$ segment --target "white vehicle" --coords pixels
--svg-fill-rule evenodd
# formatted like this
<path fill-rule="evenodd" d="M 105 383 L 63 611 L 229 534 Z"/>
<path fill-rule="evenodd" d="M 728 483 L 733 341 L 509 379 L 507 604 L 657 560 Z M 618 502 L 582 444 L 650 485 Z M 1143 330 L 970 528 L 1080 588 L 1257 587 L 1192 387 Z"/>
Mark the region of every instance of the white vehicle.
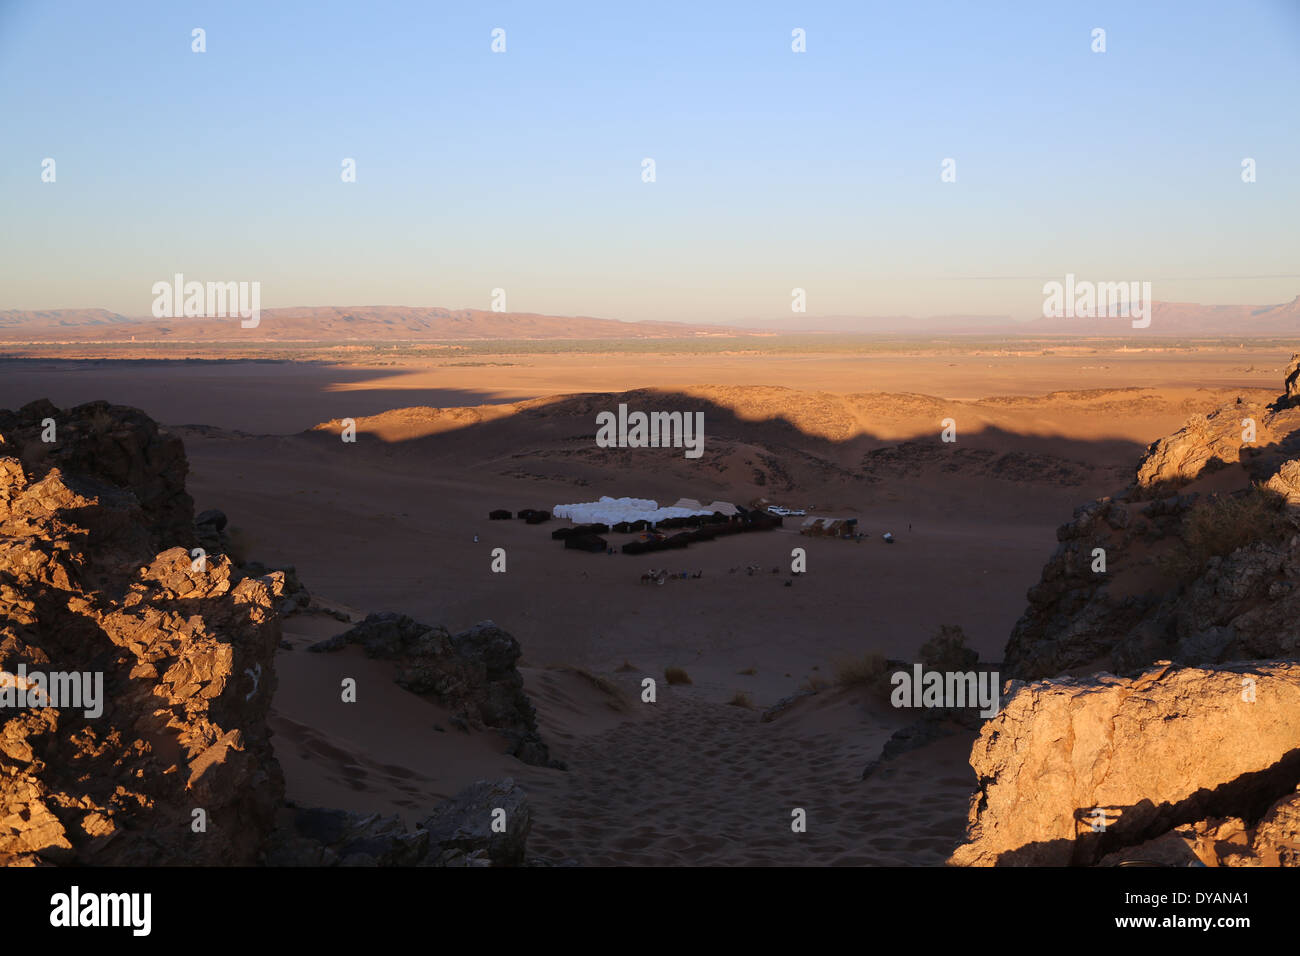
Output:
<path fill-rule="evenodd" d="M 807 513 L 803 510 L 790 509 L 779 506 L 769 506 L 768 513 L 779 516 L 803 516 Z"/>

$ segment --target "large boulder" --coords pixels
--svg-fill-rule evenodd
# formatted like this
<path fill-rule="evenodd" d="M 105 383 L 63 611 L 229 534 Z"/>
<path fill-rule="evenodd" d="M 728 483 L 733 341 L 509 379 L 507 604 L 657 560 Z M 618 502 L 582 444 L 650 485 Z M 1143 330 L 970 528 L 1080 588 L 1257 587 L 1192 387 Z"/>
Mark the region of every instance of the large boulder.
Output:
<path fill-rule="evenodd" d="M 526 840 L 532 824 L 531 812 L 525 795 L 510 778 L 497 782 L 481 781 L 468 787 L 451 800 L 439 805 L 419 826 L 429 837 L 429 849 L 423 865 L 446 866 L 492 865 L 497 866 L 516 866 L 524 863 Z"/>
<path fill-rule="evenodd" d="M 1180 668 L 1166 663 L 1131 680 L 1105 674 L 1024 684 L 1012 681 L 1003 710 L 984 725 L 970 758 L 981 788 L 972 798 L 966 841 L 949 860 L 959 865 L 1047 865 L 1094 864 L 1111 852 L 1140 845 L 1184 825 L 1216 818 L 1235 818 L 1262 828 L 1261 852 L 1294 860 L 1298 851 L 1293 808 L 1275 809 L 1280 798 L 1294 793 L 1300 778 L 1300 662 L 1265 662 L 1212 669 Z"/>
<path fill-rule="evenodd" d="M 493 727 L 510 741 L 509 752 L 527 764 L 556 766 L 538 732 L 535 710 L 523 690 L 523 678 L 516 665 L 522 651 L 515 638 L 488 620 L 453 635 L 444 627 L 421 624 L 408 616 L 389 612 L 371 615 L 350 630 L 307 647 L 310 652 L 334 652 L 352 644 L 360 645 L 369 657 L 397 661 L 396 683 L 439 704 L 474 728 Z"/>
<path fill-rule="evenodd" d="M 525 848 L 533 817 L 525 794 L 510 777 L 500 781 L 479 781 L 439 804 L 410 832 L 400 817 L 323 808 L 296 809 L 289 824 L 276 832 L 267 863 L 277 866 L 386 866 L 477 867 L 526 865 Z"/>

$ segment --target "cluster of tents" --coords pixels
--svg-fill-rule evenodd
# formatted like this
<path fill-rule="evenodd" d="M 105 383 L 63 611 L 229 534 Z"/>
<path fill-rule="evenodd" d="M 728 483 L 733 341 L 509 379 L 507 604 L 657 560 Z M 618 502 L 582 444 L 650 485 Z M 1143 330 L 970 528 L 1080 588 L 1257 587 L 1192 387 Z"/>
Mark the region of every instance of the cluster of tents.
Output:
<path fill-rule="evenodd" d="M 782 526 L 783 518 L 762 512 L 738 508 L 736 514 L 730 515 L 720 512 L 672 517 L 653 523 L 642 519 L 630 522 L 620 522 L 612 526 L 599 522 L 582 524 L 553 530 L 552 540 L 563 540 L 565 548 L 596 553 L 610 550 L 604 535 L 612 531 L 619 533 L 641 533 L 641 539 L 624 544 L 621 549 L 624 554 L 638 555 L 657 551 L 684 548 L 693 542 L 708 541 L 720 536 L 770 529 Z M 662 529 L 693 528 L 670 536 L 662 534 Z"/>
<path fill-rule="evenodd" d="M 657 551 L 684 548 L 694 542 L 709 541 L 721 536 L 772 529 L 783 525 L 783 519 L 779 516 L 737 507 L 737 514 L 730 516 L 716 512 L 711 515 L 668 519 L 658 523 L 658 528 L 693 527 L 695 530 L 668 536 L 656 532 L 642 540 L 626 543 L 622 549 L 623 554 L 638 555 Z"/>
<path fill-rule="evenodd" d="M 529 509 L 523 509 L 516 514 L 519 519 L 525 520 L 527 524 L 539 524 L 551 520 L 551 513 L 545 510 Z M 516 516 L 506 509 L 497 509 L 489 512 L 489 520 L 510 520 Z"/>
<path fill-rule="evenodd" d="M 681 498 L 674 505 L 661 507 L 655 500 L 626 497 L 617 498 L 602 496 L 598 501 L 555 505 L 553 509 L 554 517 L 568 519 L 576 524 L 593 523 L 604 523 L 612 526 L 643 520 L 653 525 L 660 524 L 668 519 L 696 515 L 707 516 L 719 511 L 727 516 L 736 513 L 735 506 L 729 502 L 715 501 L 707 506 L 695 499 Z"/>
<path fill-rule="evenodd" d="M 564 528 L 559 528 L 552 532 L 552 540 L 563 540 L 565 549 L 581 550 L 595 553 L 604 552 L 609 550 L 608 542 L 601 535 L 609 532 L 609 525 L 602 523 L 590 523 Z"/>

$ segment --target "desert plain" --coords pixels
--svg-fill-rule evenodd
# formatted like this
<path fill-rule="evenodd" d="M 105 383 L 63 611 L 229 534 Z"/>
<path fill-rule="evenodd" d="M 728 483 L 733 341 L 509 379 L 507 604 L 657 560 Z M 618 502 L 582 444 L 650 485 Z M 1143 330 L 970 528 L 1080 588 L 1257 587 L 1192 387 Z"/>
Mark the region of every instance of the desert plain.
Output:
<path fill-rule="evenodd" d="M 477 779 L 514 778 L 532 801 L 530 856 L 584 864 L 941 865 L 962 839 L 975 778 L 968 761 L 975 732 L 959 732 L 904 752 L 866 780 L 862 771 L 913 715 L 843 678 L 865 654 L 908 662 L 945 625 L 960 627 L 983 667 L 997 668 L 1012 629 L 1075 507 L 1128 486 L 1148 445 L 1196 414 L 1233 400 L 1272 401 L 1292 348 L 1220 340 L 1145 348 L 1074 339 L 1048 343 L 900 342 L 861 349 L 626 350 L 613 343 L 574 351 L 402 350 L 383 344 L 337 355 L 197 349 L 184 357 L 143 344 L 97 359 L 72 348 L 10 349 L 0 363 L 0 409 L 46 398 L 62 409 L 95 399 L 140 408 L 184 442 L 195 510 L 221 509 L 243 558 L 292 567 L 312 595 L 312 608 L 285 620 L 270 727 L 292 804 L 401 815 L 408 820 Z M 381 610 L 458 630 L 489 619 L 520 641 L 525 691 L 536 708 L 540 735 L 566 769 L 521 764 L 492 731 L 456 730 L 446 711 L 392 683 L 392 663 L 366 658 L 358 647 L 325 656 L 304 649 Z M 544 509 L 603 496 L 768 503 L 859 521 L 860 541 L 800 536 L 798 517 L 779 528 L 644 556 L 567 551 L 549 533 L 562 522 L 488 521 L 491 509 Z M 624 402 L 632 408 L 703 411 L 705 454 L 693 461 L 676 449 L 598 449 L 593 441 L 595 414 Z M 358 680 L 357 703 L 340 707 L 337 687 L 348 675 Z M 649 567 L 674 573 L 663 586 L 640 581 Z M 791 575 L 793 548 L 806 549 L 807 572 Z M 791 809 L 806 810 L 807 833 L 791 832 Z M 658 682 L 655 704 L 642 702 L 644 677 Z M 666 668 L 684 669 L 691 683 L 667 683 Z M 341 441 L 345 418 L 355 422 L 357 442 Z M 493 571 L 493 549 L 505 549 L 506 572 Z M 609 534 L 614 548 L 637 536 Z M 956 441 L 940 439 L 948 419 Z"/>

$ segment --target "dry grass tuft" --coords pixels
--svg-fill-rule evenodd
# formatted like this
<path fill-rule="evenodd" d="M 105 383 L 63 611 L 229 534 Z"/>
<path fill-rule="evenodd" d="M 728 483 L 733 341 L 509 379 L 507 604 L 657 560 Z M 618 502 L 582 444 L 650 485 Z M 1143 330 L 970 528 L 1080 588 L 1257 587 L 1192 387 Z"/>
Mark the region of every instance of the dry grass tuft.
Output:
<path fill-rule="evenodd" d="M 834 661 L 834 681 L 837 686 L 845 688 L 868 687 L 876 685 L 885 674 L 888 666 L 885 656 L 879 652 L 871 651 L 857 658 L 842 658 Z"/>
<path fill-rule="evenodd" d="M 665 669 L 664 673 L 665 679 L 669 685 L 673 685 L 684 684 L 689 685 L 693 683 L 685 669 L 676 666 L 672 666 Z"/>

